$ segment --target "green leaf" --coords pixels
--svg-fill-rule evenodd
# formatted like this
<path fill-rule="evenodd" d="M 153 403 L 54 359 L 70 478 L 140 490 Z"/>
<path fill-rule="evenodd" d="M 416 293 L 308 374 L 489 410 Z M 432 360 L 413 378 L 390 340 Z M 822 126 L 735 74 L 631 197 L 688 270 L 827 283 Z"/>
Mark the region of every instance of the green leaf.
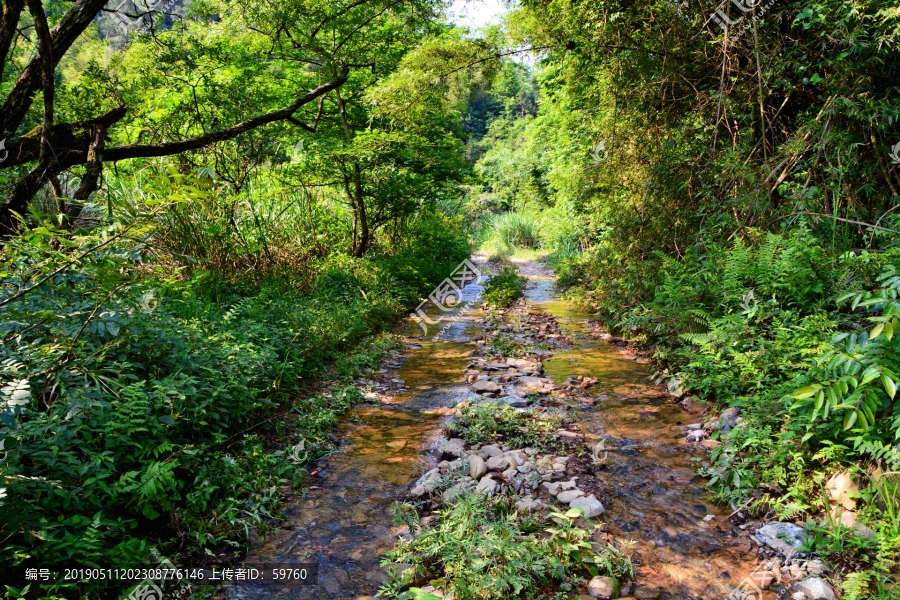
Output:
<path fill-rule="evenodd" d="M 849 430 L 853 426 L 857 419 L 857 411 L 853 410 L 848 412 L 844 418 L 843 423 L 843 430 Z"/>
<path fill-rule="evenodd" d="M 803 399 L 808 398 L 814 395 L 821 387 L 816 385 L 812 386 L 806 387 L 796 391 L 791 396 L 796 399 Z"/>
<path fill-rule="evenodd" d="M 889 397 L 893 399 L 896 393 L 896 384 L 891 378 L 886 375 L 882 375 L 881 379 L 885 390 Z"/>

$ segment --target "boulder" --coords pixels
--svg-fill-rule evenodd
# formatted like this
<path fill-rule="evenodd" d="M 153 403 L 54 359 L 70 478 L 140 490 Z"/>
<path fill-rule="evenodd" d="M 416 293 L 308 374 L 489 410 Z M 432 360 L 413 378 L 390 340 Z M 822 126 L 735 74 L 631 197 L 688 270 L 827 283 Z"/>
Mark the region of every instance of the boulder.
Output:
<path fill-rule="evenodd" d="M 609 599 L 617 597 L 617 585 L 615 580 L 610 577 L 597 576 L 592 578 L 588 584 L 588 593 L 590 597 L 595 598 Z"/>
<path fill-rule="evenodd" d="M 805 530 L 802 528 L 792 523 L 782 522 L 772 522 L 755 531 L 754 536 L 759 543 L 774 549 L 780 553 L 786 555 L 794 553 L 798 547 L 802 545 L 805 537 Z"/>
<path fill-rule="evenodd" d="M 805 598 L 809 600 L 837 600 L 837 596 L 829 584 L 822 579 L 817 577 L 811 577 L 793 584 L 791 587 L 792 592 L 804 594 Z"/>
<path fill-rule="evenodd" d="M 478 480 L 487 473 L 487 468 L 484 460 L 479 455 L 475 454 L 468 458 L 470 470 L 469 473 L 473 480 Z"/>
<path fill-rule="evenodd" d="M 483 379 L 475 382 L 471 387 L 472 392 L 479 394 L 499 394 L 502 390 L 501 386 L 487 379 Z"/>
<path fill-rule="evenodd" d="M 594 495 L 579 497 L 570 502 L 569 506 L 572 508 L 583 508 L 585 518 L 592 518 L 600 515 L 604 513 L 605 509 L 602 504 Z"/>

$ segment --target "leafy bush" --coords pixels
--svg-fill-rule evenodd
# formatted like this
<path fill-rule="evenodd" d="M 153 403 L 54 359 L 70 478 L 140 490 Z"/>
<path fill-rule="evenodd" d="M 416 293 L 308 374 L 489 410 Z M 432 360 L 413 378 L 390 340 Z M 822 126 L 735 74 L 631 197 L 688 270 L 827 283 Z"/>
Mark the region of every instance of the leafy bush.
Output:
<path fill-rule="evenodd" d="M 492 306 L 496 308 L 504 308 L 510 306 L 514 301 L 522 296 L 527 279 L 519 274 L 515 267 L 511 265 L 506 265 L 499 273 L 492 276 L 485 285 L 483 295 L 484 300 Z"/>
<path fill-rule="evenodd" d="M 542 414 L 537 418 L 528 413 L 514 409 L 504 403 L 488 401 L 479 403 L 463 408 L 461 417 L 447 427 L 453 435 L 459 435 L 469 444 L 483 444 L 501 443 L 517 448 L 531 447 L 540 450 L 548 449 L 556 444 L 553 435 L 559 428 L 562 418 L 557 414 L 548 412 Z"/>

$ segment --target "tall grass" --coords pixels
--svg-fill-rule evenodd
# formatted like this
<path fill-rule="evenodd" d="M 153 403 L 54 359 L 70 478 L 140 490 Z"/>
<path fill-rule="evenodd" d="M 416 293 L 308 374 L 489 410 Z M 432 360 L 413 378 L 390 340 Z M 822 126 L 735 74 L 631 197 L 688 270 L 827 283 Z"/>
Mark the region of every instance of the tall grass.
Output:
<path fill-rule="evenodd" d="M 540 213 L 530 212 L 508 212 L 489 216 L 485 221 L 483 228 L 483 241 L 481 245 L 482 251 L 486 252 L 491 260 L 499 260 L 507 258 L 515 253 L 516 249 L 537 249 L 542 247 L 541 231 L 543 219 Z"/>
<path fill-rule="evenodd" d="M 514 211 L 489 216 L 483 222 L 480 248 L 492 260 L 503 260 L 515 254 L 533 255 L 535 250 L 543 250 L 564 257 L 568 257 L 580 252 L 578 230 L 572 219 L 558 208 L 541 211 Z"/>

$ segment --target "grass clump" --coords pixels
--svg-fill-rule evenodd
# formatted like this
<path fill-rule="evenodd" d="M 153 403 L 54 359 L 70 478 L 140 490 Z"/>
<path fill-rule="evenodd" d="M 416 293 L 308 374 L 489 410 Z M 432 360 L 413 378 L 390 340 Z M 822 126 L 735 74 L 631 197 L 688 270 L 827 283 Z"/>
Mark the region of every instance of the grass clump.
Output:
<path fill-rule="evenodd" d="M 509 307 L 512 303 L 523 295 L 524 289 L 527 279 L 519 274 L 515 267 L 511 265 L 506 265 L 499 273 L 491 277 L 485 286 L 483 296 L 484 300 L 491 306 L 495 308 L 504 308 Z"/>
<path fill-rule="evenodd" d="M 517 410 L 501 402 L 484 402 L 463 408 L 461 417 L 447 427 L 449 432 L 464 439 L 469 445 L 501 443 L 517 448 L 531 447 L 537 450 L 548 450 L 556 444 L 554 435 L 561 425 L 562 418 L 559 414 L 547 412 L 536 415 Z"/>
<path fill-rule="evenodd" d="M 626 551 L 590 541 L 593 530 L 602 526 L 586 521 L 587 529 L 579 521 L 581 509 L 571 509 L 565 513 L 551 512 L 545 519 L 519 513 L 513 508 L 511 499 L 469 493 L 441 512 L 439 524 L 421 530 L 421 535 L 412 540 L 401 540 L 395 549 L 388 553 L 386 561 L 411 565 L 398 579 L 388 582 L 378 594 L 390 598 L 429 598 L 416 588 L 405 591 L 411 584 L 427 581 L 437 589 L 453 590 L 458 600 L 531 597 L 543 590 L 553 594 L 556 588 L 571 589 L 586 577 L 603 574 L 623 578 L 634 577 L 633 567 Z M 405 515 L 411 530 L 420 531 L 420 525 L 413 511 L 397 511 Z"/>

